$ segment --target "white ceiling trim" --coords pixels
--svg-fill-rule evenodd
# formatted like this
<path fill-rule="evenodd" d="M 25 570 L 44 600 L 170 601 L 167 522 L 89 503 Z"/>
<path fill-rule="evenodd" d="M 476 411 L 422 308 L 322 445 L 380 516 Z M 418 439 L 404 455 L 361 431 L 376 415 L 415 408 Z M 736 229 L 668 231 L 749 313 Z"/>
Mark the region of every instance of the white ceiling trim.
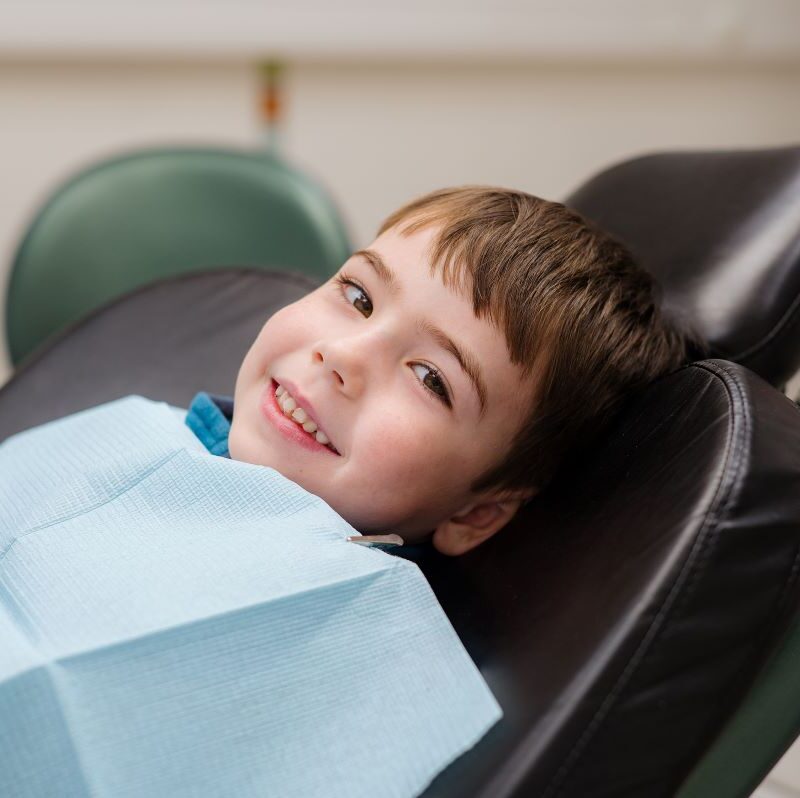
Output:
<path fill-rule="evenodd" d="M 166 58 L 244 60 L 271 58 L 326 60 L 372 60 L 497 61 L 520 60 L 637 62 L 800 62 L 800 2 L 789 0 L 565 0 L 407 0 L 392 2 L 353 0 L 299 0 L 293 3 L 252 0 L 138 0 L 74 0 L 70 2 L 0 0 L 0 58 L 89 58 Z"/>

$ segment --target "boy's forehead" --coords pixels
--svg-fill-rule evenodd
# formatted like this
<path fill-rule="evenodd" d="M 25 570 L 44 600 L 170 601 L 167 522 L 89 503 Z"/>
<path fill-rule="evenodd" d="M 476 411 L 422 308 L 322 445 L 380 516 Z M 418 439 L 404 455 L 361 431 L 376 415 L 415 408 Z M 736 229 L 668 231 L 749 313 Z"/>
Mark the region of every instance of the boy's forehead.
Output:
<path fill-rule="evenodd" d="M 380 235 L 364 250 L 360 250 L 368 259 L 380 262 L 371 264 L 384 273 L 380 276 L 386 281 L 393 280 L 398 288 L 404 282 L 423 275 L 433 278 L 471 308 L 471 299 L 472 286 L 468 270 L 457 263 L 448 268 L 447 278 L 442 264 L 434 260 L 435 250 L 440 229 L 438 225 L 430 224 L 409 233 L 395 227 L 390 228 Z M 478 318 L 473 311 L 472 316 Z"/>
<path fill-rule="evenodd" d="M 438 226 L 432 224 L 410 233 L 403 233 L 395 227 L 386 231 L 373 241 L 367 248 L 356 253 L 362 255 L 373 267 L 383 282 L 393 282 L 396 291 L 401 291 L 404 283 L 409 283 L 423 275 L 446 290 L 449 301 L 447 305 L 456 307 L 460 324 L 469 323 L 481 330 L 481 335 L 502 344 L 506 355 L 504 359 L 511 363 L 510 354 L 507 347 L 505 335 L 498 321 L 492 317 L 489 311 L 476 313 L 473 302 L 473 284 L 469 269 L 456 261 L 448 266 L 446 276 L 443 264 L 432 260 L 439 230 Z"/>
<path fill-rule="evenodd" d="M 407 232 L 396 226 L 389 228 L 378 236 L 367 249 L 379 252 L 392 261 L 391 266 L 396 270 L 400 272 L 419 267 L 430 269 L 432 253 L 440 228 L 435 225 L 427 225 L 422 228 L 411 232 Z"/>

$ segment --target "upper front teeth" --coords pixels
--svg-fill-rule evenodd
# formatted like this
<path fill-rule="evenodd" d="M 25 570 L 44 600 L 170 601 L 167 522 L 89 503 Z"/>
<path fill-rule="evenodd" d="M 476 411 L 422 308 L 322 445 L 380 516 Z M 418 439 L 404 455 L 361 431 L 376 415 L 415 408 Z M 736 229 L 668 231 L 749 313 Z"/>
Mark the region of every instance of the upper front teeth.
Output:
<path fill-rule="evenodd" d="M 275 393 L 277 401 L 286 416 L 291 418 L 301 425 L 306 432 L 313 433 L 315 438 L 320 444 L 325 445 L 330 443 L 329 439 L 322 430 L 318 429 L 316 423 L 308 417 L 307 413 L 302 408 L 298 407 L 296 401 L 283 386 L 278 385 Z"/>

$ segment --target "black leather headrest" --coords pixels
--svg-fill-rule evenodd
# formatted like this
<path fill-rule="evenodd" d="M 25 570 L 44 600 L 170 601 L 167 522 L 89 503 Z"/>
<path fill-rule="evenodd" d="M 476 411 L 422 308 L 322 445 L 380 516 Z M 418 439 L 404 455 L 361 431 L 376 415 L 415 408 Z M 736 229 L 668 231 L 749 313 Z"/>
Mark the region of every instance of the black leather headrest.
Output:
<path fill-rule="evenodd" d="M 658 278 L 664 289 L 664 306 L 668 314 L 682 324 L 688 323 L 710 342 L 713 355 L 746 365 L 776 386 L 784 384 L 800 367 L 800 146 L 768 150 L 666 153 L 629 160 L 596 175 L 564 201 L 627 244 L 639 261 Z"/>
<path fill-rule="evenodd" d="M 410 547 L 402 554 L 417 561 L 506 714 L 489 734 L 434 781 L 423 798 L 584 798 L 601 795 L 669 797 L 718 732 L 795 607 L 800 533 L 800 409 L 746 368 L 714 360 L 693 364 L 660 380 L 631 400 L 593 452 L 567 464 L 553 486 L 498 535 L 462 558 L 444 558 L 428 546 Z M 268 316 L 312 287 L 310 281 L 294 276 L 228 269 L 161 282 L 112 303 L 55 340 L 0 390 L 0 440 L 20 429 L 133 392 L 185 407 L 198 389 L 231 394 L 240 360 Z"/>

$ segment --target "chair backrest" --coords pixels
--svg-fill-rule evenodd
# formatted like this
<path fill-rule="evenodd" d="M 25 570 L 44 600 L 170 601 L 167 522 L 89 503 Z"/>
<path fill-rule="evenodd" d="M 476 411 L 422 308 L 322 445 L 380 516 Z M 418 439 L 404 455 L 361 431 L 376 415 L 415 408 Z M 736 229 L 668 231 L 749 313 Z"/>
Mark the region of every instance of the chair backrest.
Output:
<path fill-rule="evenodd" d="M 565 202 L 624 241 L 663 286 L 665 309 L 677 322 L 691 326 L 709 340 L 713 354 L 743 363 L 780 388 L 800 366 L 800 146 L 764 150 L 660 153 L 628 160 L 599 173 L 576 190 Z M 782 644 L 752 686 L 741 708 L 730 720 L 681 789 L 679 798 L 743 798 L 750 794 L 797 735 L 800 724 L 796 672 L 800 664 L 800 618 L 795 617 Z"/>
<path fill-rule="evenodd" d="M 116 157 L 87 168 L 60 187 L 36 216 L 23 239 L 13 261 L 6 305 L 7 335 L 11 359 L 16 364 L 48 336 L 112 298 L 154 280 L 191 271 L 222 267 L 232 263 L 296 270 L 318 278 L 328 278 L 350 254 L 348 238 L 336 207 L 318 185 L 273 157 L 257 153 L 217 149 L 154 149 Z"/>
<path fill-rule="evenodd" d="M 660 153 L 626 161 L 595 175 L 564 201 L 626 243 L 643 265 L 657 277 L 663 288 L 666 312 L 681 323 L 691 325 L 711 343 L 712 354 L 747 366 L 777 387 L 783 385 L 800 367 L 800 146 L 764 150 Z"/>

